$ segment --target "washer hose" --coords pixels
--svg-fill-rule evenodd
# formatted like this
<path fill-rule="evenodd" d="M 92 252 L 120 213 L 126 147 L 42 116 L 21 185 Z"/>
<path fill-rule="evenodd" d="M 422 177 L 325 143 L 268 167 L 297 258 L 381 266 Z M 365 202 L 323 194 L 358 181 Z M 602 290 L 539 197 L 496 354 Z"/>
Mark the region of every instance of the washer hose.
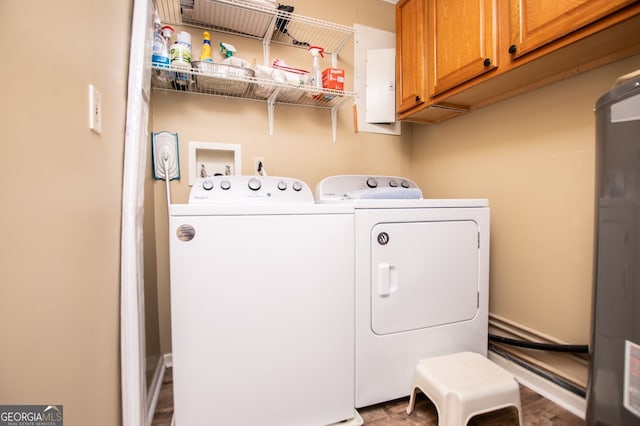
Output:
<path fill-rule="evenodd" d="M 509 345 L 527 348 L 531 349 L 557 352 L 580 353 L 589 353 L 588 345 L 577 345 L 555 344 L 532 342 L 517 340 L 492 334 L 489 334 L 489 340 L 492 341 Z"/>

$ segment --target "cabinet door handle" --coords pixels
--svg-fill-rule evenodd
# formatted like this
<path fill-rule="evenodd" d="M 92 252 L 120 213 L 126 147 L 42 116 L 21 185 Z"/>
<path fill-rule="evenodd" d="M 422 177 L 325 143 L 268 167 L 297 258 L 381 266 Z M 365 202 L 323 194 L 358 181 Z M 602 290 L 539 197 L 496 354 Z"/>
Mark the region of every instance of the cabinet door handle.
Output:
<path fill-rule="evenodd" d="M 511 54 L 515 54 L 517 50 L 517 49 L 516 45 L 511 44 L 513 45 L 509 46 L 508 52 Z"/>
<path fill-rule="evenodd" d="M 491 65 L 491 60 L 490 58 L 486 58 L 483 63 L 484 66 L 487 67 Z"/>
<path fill-rule="evenodd" d="M 410 94 L 406 98 L 397 108 L 397 113 L 401 114 L 413 108 L 414 108 L 423 103 L 422 99 L 420 95 Z"/>

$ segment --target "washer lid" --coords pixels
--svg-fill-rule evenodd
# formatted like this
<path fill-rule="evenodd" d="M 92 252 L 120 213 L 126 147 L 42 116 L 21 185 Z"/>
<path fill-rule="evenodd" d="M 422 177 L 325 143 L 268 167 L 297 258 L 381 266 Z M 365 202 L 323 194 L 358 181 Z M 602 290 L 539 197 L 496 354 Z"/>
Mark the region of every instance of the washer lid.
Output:
<path fill-rule="evenodd" d="M 226 203 L 217 203 L 171 204 L 169 213 L 171 218 L 204 216 L 243 216 L 247 217 L 254 216 L 279 215 L 353 215 L 354 211 L 353 205 L 346 203 L 329 203 L 325 204 L 305 203 L 255 203 L 241 202 L 237 203 L 230 202 Z"/>

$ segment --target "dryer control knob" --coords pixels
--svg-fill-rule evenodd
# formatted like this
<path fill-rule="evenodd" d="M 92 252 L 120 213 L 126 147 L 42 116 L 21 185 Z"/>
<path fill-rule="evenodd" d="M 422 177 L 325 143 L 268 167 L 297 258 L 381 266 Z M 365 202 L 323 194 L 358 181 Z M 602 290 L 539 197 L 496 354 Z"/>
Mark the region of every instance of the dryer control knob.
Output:
<path fill-rule="evenodd" d="M 376 178 L 370 177 L 366 179 L 366 185 L 370 188 L 376 188 L 378 185 Z"/>
<path fill-rule="evenodd" d="M 396 180 L 392 179 L 389 182 L 389 186 L 395 188 L 399 185 L 398 184 Z"/>
<path fill-rule="evenodd" d="M 282 191 L 286 190 L 287 188 L 287 186 L 286 182 L 282 181 L 279 181 L 277 185 L 277 188 Z"/>
<path fill-rule="evenodd" d="M 409 182 L 405 180 L 404 179 L 401 183 L 401 186 L 404 188 L 409 188 L 410 186 Z"/>
<path fill-rule="evenodd" d="M 212 189 L 213 189 L 214 184 L 213 183 L 210 179 L 205 179 L 202 183 L 203 190 L 204 189 L 208 191 Z"/>
<path fill-rule="evenodd" d="M 260 189 L 261 188 L 261 184 L 260 180 L 256 179 L 257 178 L 253 178 L 248 181 L 248 186 L 250 190 L 256 191 Z"/>
<path fill-rule="evenodd" d="M 231 182 L 228 180 L 223 180 L 222 182 L 221 180 L 220 186 L 222 190 L 229 190 L 231 187 Z"/>
<path fill-rule="evenodd" d="M 300 183 L 301 182 L 295 181 L 292 186 L 293 190 L 298 192 L 302 190 L 303 187 L 302 186 Z"/>

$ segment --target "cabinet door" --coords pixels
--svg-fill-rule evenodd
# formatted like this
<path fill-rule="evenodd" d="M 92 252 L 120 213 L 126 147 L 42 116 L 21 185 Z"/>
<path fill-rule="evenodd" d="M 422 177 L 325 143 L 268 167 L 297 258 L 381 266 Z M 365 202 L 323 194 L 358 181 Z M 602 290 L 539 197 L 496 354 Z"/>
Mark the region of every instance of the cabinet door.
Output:
<path fill-rule="evenodd" d="M 424 0 L 405 0 L 399 2 L 396 7 L 396 52 L 397 57 L 396 66 L 397 112 L 402 113 L 424 103 L 427 95 L 426 91 L 425 40 L 425 26 L 426 20 Z"/>
<path fill-rule="evenodd" d="M 490 0 L 427 0 L 428 8 L 428 27 L 427 31 L 430 66 L 433 78 L 430 79 L 430 96 L 436 95 L 497 67 L 497 48 L 496 37 L 497 13 L 494 1 Z"/>
<path fill-rule="evenodd" d="M 568 1 L 546 0 L 510 0 L 511 44 L 509 51 L 514 57 L 518 57 L 558 39 L 595 21 L 608 15 L 625 6 L 633 3 L 638 0 L 572 0 Z"/>

